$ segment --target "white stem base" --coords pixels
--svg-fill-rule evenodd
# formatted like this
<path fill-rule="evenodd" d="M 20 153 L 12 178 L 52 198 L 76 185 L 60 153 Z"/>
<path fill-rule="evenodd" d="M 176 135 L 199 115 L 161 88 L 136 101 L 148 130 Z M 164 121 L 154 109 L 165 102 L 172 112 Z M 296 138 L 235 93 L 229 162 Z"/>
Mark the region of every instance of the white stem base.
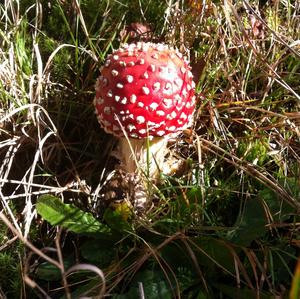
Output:
<path fill-rule="evenodd" d="M 119 159 L 121 160 L 121 168 L 125 171 L 129 173 L 133 173 L 139 171 L 141 171 L 147 175 L 151 178 L 157 178 L 160 172 L 160 171 L 164 169 L 164 160 L 168 152 L 167 145 L 167 139 L 162 137 L 156 137 L 151 140 L 145 139 L 132 139 L 120 138 L 119 143 L 119 150 L 118 152 L 120 155 Z"/>

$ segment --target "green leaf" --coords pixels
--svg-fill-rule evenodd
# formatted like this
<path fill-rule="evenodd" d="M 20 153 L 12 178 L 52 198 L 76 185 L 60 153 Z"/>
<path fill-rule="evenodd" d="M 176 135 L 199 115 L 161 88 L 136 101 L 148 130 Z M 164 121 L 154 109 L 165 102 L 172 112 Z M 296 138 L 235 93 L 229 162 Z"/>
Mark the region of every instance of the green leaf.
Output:
<path fill-rule="evenodd" d="M 42 262 L 38 267 L 35 274 L 36 274 L 37 278 L 42 279 L 48 281 L 57 281 L 62 279 L 62 275 L 61 270 L 52 264 L 51 264 L 48 262 Z M 64 265 L 65 269 L 66 269 L 71 266 L 74 261 L 71 259 L 66 259 L 68 260 L 64 260 Z"/>
<path fill-rule="evenodd" d="M 38 213 L 46 220 L 52 225 L 59 225 L 73 232 L 78 233 L 93 233 L 102 232 L 108 233 L 110 232 L 110 228 L 96 220 L 90 213 L 85 212 L 81 210 L 77 207 L 71 204 L 67 204 L 63 203 L 60 199 L 54 196 L 50 195 L 42 195 L 38 200 L 36 207 Z"/>
<path fill-rule="evenodd" d="M 229 232 L 228 237 L 230 241 L 236 244 L 243 246 L 249 246 L 252 241 L 263 236 L 267 231 L 265 226 L 267 222 L 262 204 L 258 199 L 253 199 L 247 201 L 245 205 L 244 212 L 240 216 L 237 221 L 234 230 Z"/>
<path fill-rule="evenodd" d="M 109 266 L 112 262 L 115 256 L 115 250 L 114 243 L 112 242 L 99 242 L 99 240 L 89 240 L 83 244 L 80 249 L 81 254 L 85 259 L 91 263 L 97 264 L 98 267 L 103 268 Z"/>
<path fill-rule="evenodd" d="M 215 278 L 222 272 L 216 272 L 216 269 L 221 269 L 220 266 L 232 273 L 235 271 L 234 266 L 234 259 L 232 253 L 230 249 L 235 251 L 238 255 L 240 249 L 237 247 L 233 248 L 228 241 L 211 237 L 202 236 L 196 238 L 193 240 L 198 247 L 193 247 L 193 251 L 194 251 L 197 258 L 198 263 L 204 266 L 208 275 L 210 275 Z"/>

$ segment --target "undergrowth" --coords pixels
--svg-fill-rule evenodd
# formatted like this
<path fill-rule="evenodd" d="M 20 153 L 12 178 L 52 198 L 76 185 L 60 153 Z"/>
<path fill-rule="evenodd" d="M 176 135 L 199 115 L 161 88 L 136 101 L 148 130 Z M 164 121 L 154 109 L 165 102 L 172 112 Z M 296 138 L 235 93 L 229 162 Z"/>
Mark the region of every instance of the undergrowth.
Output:
<path fill-rule="evenodd" d="M 299 232 L 300 187 L 300 86 L 300 7 L 297 1 L 226 1 L 104 1 L 86 0 L 62 1 L 6 0 L 0 7 L 0 195 L 1 199 L 0 252 L 0 296 L 5 298 L 76 298 L 86 296 L 119 298 L 300 298 Z M 132 39 L 164 42 L 176 47 L 190 58 L 197 89 L 197 108 L 193 128 L 180 136 L 170 147 L 175 156 L 186 164 L 181 176 L 173 177 L 161 174 L 161 184 L 151 187 L 155 200 L 142 218 L 136 217 L 124 202 L 112 205 L 99 212 L 102 188 L 115 166 L 114 159 L 110 157 L 116 141 L 100 129 L 93 111 L 94 85 L 105 56 L 122 43 Z M 143 23 L 148 32 L 139 31 Z"/>

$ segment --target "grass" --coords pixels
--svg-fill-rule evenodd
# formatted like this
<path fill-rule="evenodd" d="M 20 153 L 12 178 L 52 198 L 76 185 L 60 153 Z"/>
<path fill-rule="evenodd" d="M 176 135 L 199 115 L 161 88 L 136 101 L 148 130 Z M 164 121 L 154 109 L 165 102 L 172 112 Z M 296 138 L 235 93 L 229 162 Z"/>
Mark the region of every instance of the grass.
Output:
<path fill-rule="evenodd" d="M 0 295 L 4 298 L 78 298 L 83 295 L 114 298 L 298 298 L 299 294 L 300 130 L 300 81 L 299 3 L 291 1 L 237 1 L 234 5 L 230 2 L 201 1 L 96 1 L 92 0 L 60 1 L 9 0 L 0 5 L 0 195 L 1 199 L 0 230 Z M 101 205 L 104 185 L 115 165 L 115 160 L 109 157 L 116 141 L 100 129 L 93 111 L 94 85 L 105 56 L 127 39 L 131 22 L 140 22 L 148 25 L 151 31 L 146 37 L 173 45 L 190 57 L 197 88 L 197 108 L 193 129 L 181 135 L 179 141 L 169 147 L 173 154 L 186 165 L 180 176 L 172 177 L 163 174 L 160 185 L 150 185 L 154 202 L 142 219 L 135 217 L 123 202 L 108 206 Z"/>

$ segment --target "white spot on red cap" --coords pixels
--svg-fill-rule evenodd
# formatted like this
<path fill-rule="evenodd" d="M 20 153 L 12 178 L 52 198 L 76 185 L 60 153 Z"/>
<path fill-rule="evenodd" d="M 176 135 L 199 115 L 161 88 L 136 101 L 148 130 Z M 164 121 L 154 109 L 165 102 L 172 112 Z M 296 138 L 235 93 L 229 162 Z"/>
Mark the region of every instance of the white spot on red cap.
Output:
<path fill-rule="evenodd" d="M 121 103 L 125 105 L 127 103 L 127 99 L 128 98 L 124 97 L 123 98 L 121 101 Z M 128 113 L 127 111 L 129 110 L 125 111 Z"/>
<path fill-rule="evenodd" d="M 112 90 L 109 90 L 106 95 L 108 96 L 106 97 L 113 97 L 113 95 Z"/>
<path fill-rule="evenodd" d="M 164 94 L 167 95 L 171 95 L 173 92 L 172 88 L 172 84 L 169 82 L 167 82 L 163 91 Z"/>
<path fill-rule="evenodd" d="M 136 119 L 137 123 L 140 124 L 144 123 L 145 121 L 145 117 L 143 116 L 137 116 Z"/>
<path fill-rule="evenodd" d="M 138 62 L 141 66 L 142 65 L 145 63 L 145 59 L 142 58 L 138 60 Z"/>
<path fill-rule="evenodd" d="M 113 69 L 111 72 L 112 76 L 116 77 L 117 75 L 118 77 L 119 72 L 117 70 Z"/>
<path fill-rule="evenodd" d="M 129 131 L 130 132 L 136 129 L 136 128 L 133 124 L 129 124 L 128 123 L 127 128 Z"/>
<path fill-rule="evenodd" d="M 163 105 L 167 108 L 168 108 L 172 107 L 173 103 L 173 100 L 171 99 L 166 98 L 164 99 L 163 100 Z"/>
<path fill-rule="evenodd" d="M 176 130 L 176 127 L 174 126 L 169 126 L 171 127 L 166 127 L 166 131 L 167 130 L 172 132 Z"/>
<path fill-rule="evenodd" d="M 149 71 L 154 72 L 155 72 L 155 65 L 154 64 L 150 64 L 148 68 Z"/>
<path fill-rule="evenodd" d="M 116 60 L 120 59 L 119 58 L 119 56 L 117 55 L 113 55 L 113 59 Z"/>
<path fill-rule="evenodd" d="M 187 109 L 191 108 L 191 102 L 189 100 L 186 104 L 186 108 L 189 108 Z"/>
<path fill-rule="evenodd" d="M 150 43 L 143 43 L 142 46 L 142 51 L 147 52 L 148 51 L 150 47 Z"/>
<path fill-rule="evenodd" d="M 159 105 L 158 103 L 154 102 L 149 105 L 151 111 L 155 111 Z"/>
<path fill-rule="evenodd" d="M 172 113 L 167 115 L 166 118 L 169 120 L 174 120 L 172 119 L 176 118 L 177 114 L 174 110 Z"/>
<path fill-rule="evenodd" d="M 134 79 L 132 75 L 128 75 L 127 74 L 126 79 L 128 83 L 132 83 Z"/>
<path fill-rule="evenodd" d="M 109 66 L 111 62 L 108 58 L 105 62 L 104 66 L 106 67 L 110 67 Z"/>
<path fill-rule="evenodd" d="M 117 95 L 114 97 L 116 102 L 119 102 L 120 98 L 121 97 Z"/>
<path fill-rule="evenodd" d="M 165 114 L 165 112 L 161 110 L 159 110 L 155 113 L 159 116 L 164 116 Z"/>
<path fill-rule="evenodd" d="M 125 67 L 126 67 L 126 62 L 124 61 L 119 61 L 120 66 Z"/>
<path fill-rule="evenodd" d="M 187 119 L 187 116 L 183 111 L 180 116 L 180 118 L 185 119 L 183 120 Z"/>
<path fill-rule="evenodd" d="M 121 83 L 117 83 L 116 86 L 118 89 L 121 89 L 125 86 Z"/>
<path fill-rule="evenodd" d="M 177 93 L 174 97 L 176 104 L 179 103 L 183 102 L 182 101 L 182 99 L 180 95 L 178 94 Z"/>
<path fill-rule="evenodd" d="M 164 51 L 166 48 L 166 46 L 162 44 L 158 44 L 156 48 L 158 51 Z"/>
<path fill-rule="evenodd" d="M 138 107 L 143 108 L 144 107 L 144 103 L 142 102 L 138 102 L 137 105 Z"/>
<path fill-rule="evenodd" d="M 155 133 L 159 136 L 161 136 L 165 135 L 166 132 L 162 130 L 160 130 Z"/>
<path fill-rule="evenodd" d="M 155 82 L 153 85 L 154 92 L 155 91 L 159 91 L 161 85 L 160 82 Z"/>
<path fill-rule="evenodd" d="M 142 90 L 143 94 L 148 95 L 150 94 L 150 89 L 148 87 L 144 86 L 143 85 Z"/>
<path fill-rule="evenodd" d="M 137 98 L 138 97 L 134 94 L 133 93 L 130 97 L 130 102 L 133 104 L 136 102 Z"/>
<path fill-rule="evenodd" d="M 171 115 L 174 119 L 177 115 L 177 114 L 174 110 L 171 114 Z"/>
<path fill-rule="evenodd" d="M 149 78 L 149 75 L 146 71 L 142 76 L 142 78 L 147 79 Z"/>
<path fill-rule="evenodd" d="M 134 61 L 130 61 L 130 63 L 129 61 L 127 65 L 130 66 L 134 66 L 135 65 Z"/>

